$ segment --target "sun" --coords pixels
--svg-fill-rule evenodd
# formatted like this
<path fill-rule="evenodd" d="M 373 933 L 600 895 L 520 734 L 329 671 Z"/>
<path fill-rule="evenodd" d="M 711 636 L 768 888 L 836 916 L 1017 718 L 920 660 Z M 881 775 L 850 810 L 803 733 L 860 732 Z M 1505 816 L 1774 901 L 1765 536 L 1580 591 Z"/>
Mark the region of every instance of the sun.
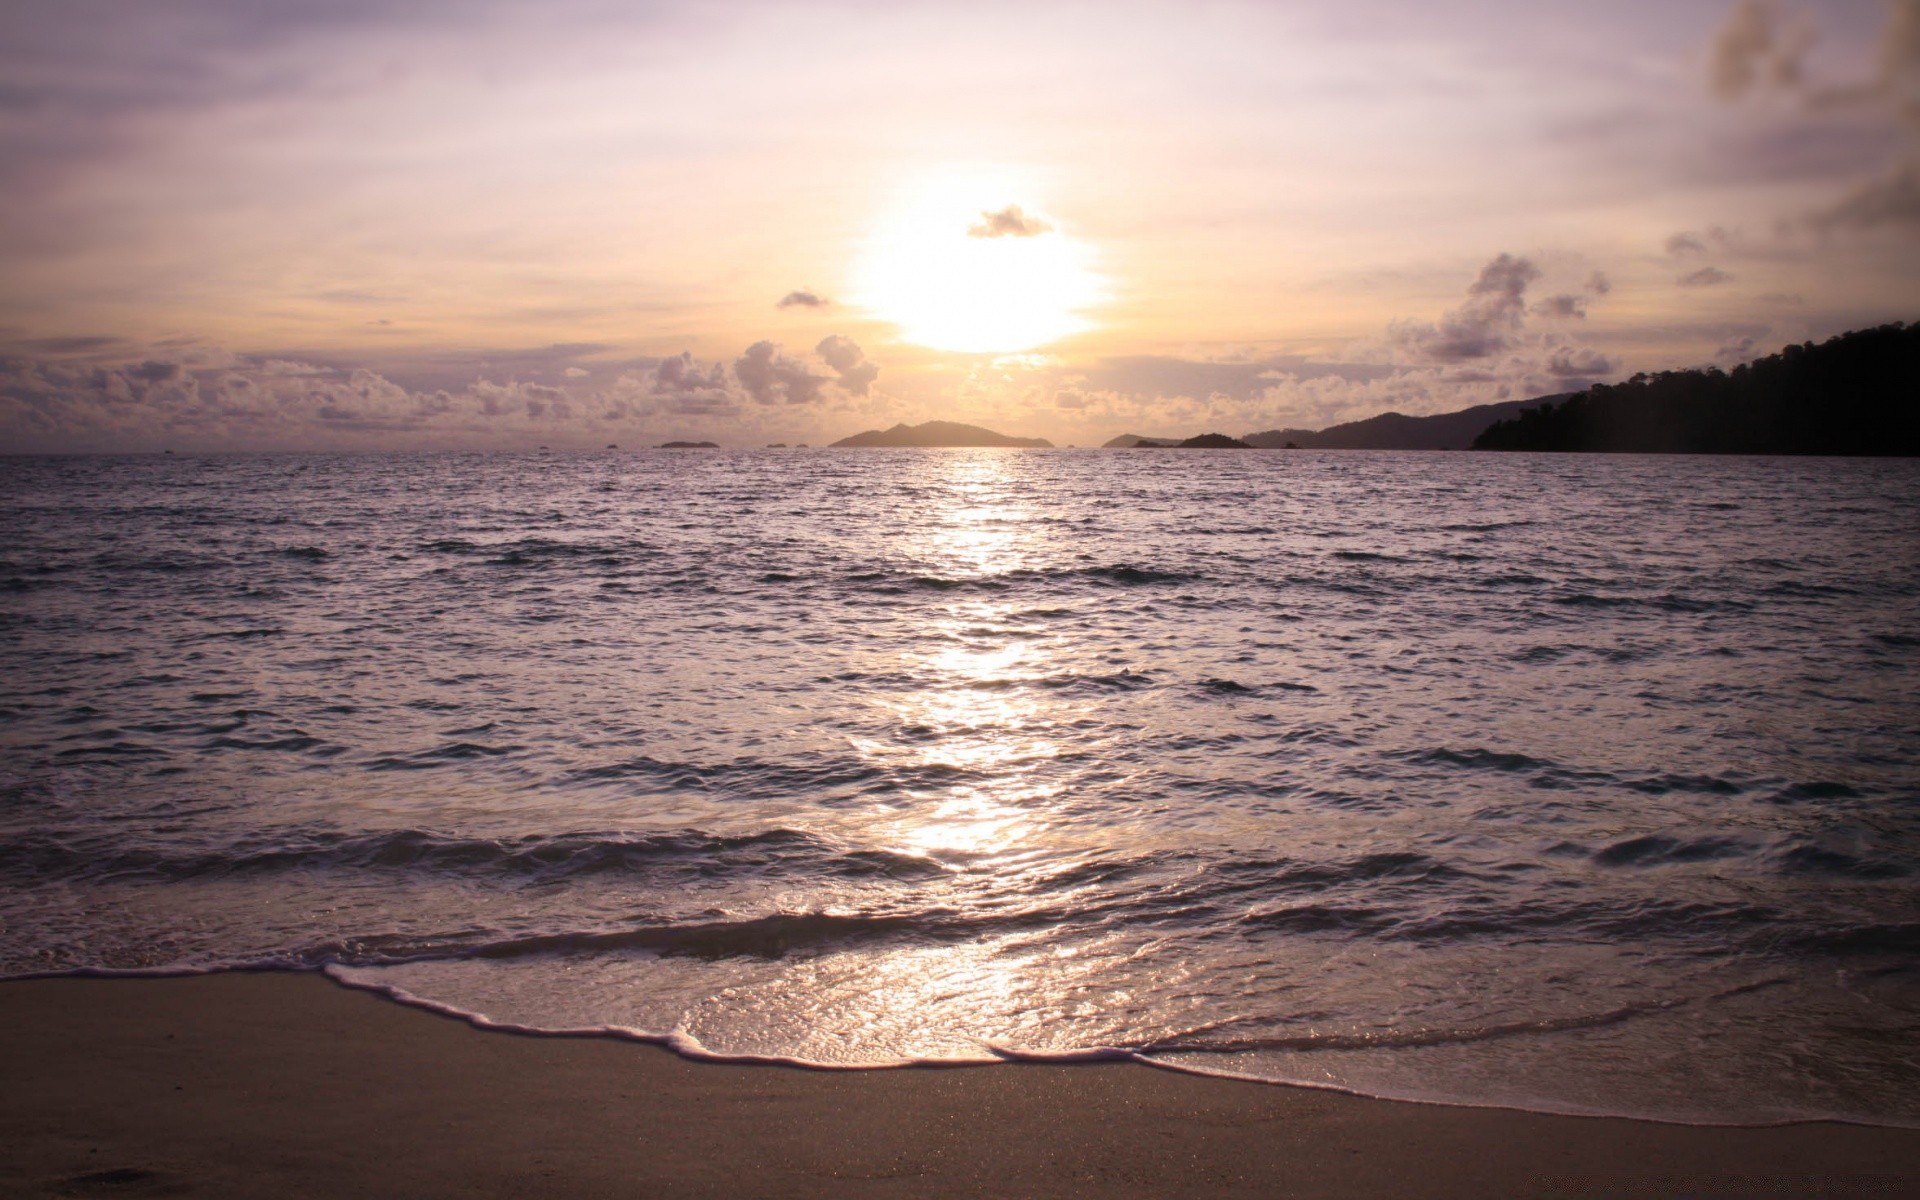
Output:
<path fill-rule="evenodd" d="M 1033 349 L 1094 326 L 1089 312 L 1103 299 L 1102 281 L 1094 269 L 1092 248 L 1063 229 L 1060 221 L 1035 203 L 1031 188 L 995 175 L 946 173 L 910 187 L 865 242 L 854 267 L 850 299 L 873 316 L 899 326 L 903 340 L 935 349 L 964 352 L 1005 353 Z"/>

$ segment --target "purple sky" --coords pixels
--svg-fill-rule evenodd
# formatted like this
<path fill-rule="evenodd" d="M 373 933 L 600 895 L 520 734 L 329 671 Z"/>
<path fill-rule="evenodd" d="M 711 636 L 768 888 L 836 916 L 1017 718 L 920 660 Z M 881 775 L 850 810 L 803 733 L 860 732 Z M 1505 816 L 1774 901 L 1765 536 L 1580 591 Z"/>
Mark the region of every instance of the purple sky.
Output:
<path fill-rule="evenodd" d="M 1796 341 L 1920 313 L 1920 0 L 1431 3 L 983 4 L 542 3 L 19 0 L 0 11 L 0 450 L 454 447 L 828 440 L 862 428 L 943 417 L 1082 445 L 1112 436 L 1319 426 L 1390 409 L 1417 414 L 1566 390 L 1642 370 L 1743 360 Z"/>

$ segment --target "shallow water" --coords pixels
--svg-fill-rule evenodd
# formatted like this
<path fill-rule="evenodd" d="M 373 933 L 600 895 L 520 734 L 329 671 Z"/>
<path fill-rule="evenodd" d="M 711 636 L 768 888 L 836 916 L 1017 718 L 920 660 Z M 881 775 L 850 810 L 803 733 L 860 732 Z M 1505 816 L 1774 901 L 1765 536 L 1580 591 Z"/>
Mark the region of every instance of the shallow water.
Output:
<path fill-rule="evenodd" d="M 1920 461 L 1273 452 L 760 451 L 756 452 L 0 459 L 0 972 L 302 966 L 512 1025 L 620 1028 L 700 1053 L 851 1065 L 1126 1052 L 1170 1065 L 1405 1097 L 1714 1122 L 1817 1116 L 1920 1125 Z"/>

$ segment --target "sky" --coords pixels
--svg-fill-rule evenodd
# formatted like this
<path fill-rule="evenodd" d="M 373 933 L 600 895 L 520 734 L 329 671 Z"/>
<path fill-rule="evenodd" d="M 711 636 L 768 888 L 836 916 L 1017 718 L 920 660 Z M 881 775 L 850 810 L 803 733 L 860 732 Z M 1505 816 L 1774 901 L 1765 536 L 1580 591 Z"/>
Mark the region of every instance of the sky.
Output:
<path fill-rule="evenodd" d="M 1563 392 L 1645 371 L 1737 362 L 1853 328 L 1920 317 L 1920 0 L 1619 0 L 1605 5 L 1539 0 L 932 4 L 601 0 L 11 0 L 0 8 L 0 451 L 638 447 L 670 439 L 817 444 L 868 428 L 946 418 L 1083 446 L 1112 437 L 1319 427 L 1389 411 L 1418 414 Z"/>

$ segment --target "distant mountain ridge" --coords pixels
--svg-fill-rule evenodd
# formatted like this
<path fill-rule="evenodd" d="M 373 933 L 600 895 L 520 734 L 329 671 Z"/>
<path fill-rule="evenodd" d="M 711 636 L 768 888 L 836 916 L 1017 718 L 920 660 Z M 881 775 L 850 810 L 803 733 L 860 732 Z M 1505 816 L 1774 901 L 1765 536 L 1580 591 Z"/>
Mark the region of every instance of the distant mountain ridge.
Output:
<path fill-rule="evenodd" d="M 1476 438 L 1497 422 L 1518 416 L 1521 410 L 1565 399 L 1564 394 L 1537 398 L 1480 405 L 1454 412 L 1425 416 L 1409 416 L 1392 411 L 1362 420 L 1338 424 L 1319 431 L 1288 428 L 1245 434 L 1240 440 L 1253 447 L 1274 449 L 1292 446 L 1304 449 L 1458 450 L 1469 448 Z M 1189 439 L 1145 436 L 1127 433 L 1103 443 L 1103 448 L 1174 447 Z"/>
<path fill-rule="evenodd" d="M 1290 442 L 1302 449 L 1454 450 L 1470 448 L 1476 438 L 1497 422 L 1515 417 L 1523 409 L 1554 402 L 1565 397 L 1557 396 L 1480 405 L 1454 412 L 1425 416 L 1409 416 L 1392 411 L 1362 420 L 1338 424 L 1319 431 L 1280 429 L 1245 435 L 1243 441 L 1260 448 L 1282 448 Z"/>
<path fill-rule="evenodd" d="M 929 421 L 916 426 L 899 424 L 887 430 L 870 430 L 830 443 L 834 447 L 897 447 L 916 448 L 971 447 L 1049 448 L 1053 445 L 1045 439 L 1012 437 L 977 426 L 945 421 Z"/>

